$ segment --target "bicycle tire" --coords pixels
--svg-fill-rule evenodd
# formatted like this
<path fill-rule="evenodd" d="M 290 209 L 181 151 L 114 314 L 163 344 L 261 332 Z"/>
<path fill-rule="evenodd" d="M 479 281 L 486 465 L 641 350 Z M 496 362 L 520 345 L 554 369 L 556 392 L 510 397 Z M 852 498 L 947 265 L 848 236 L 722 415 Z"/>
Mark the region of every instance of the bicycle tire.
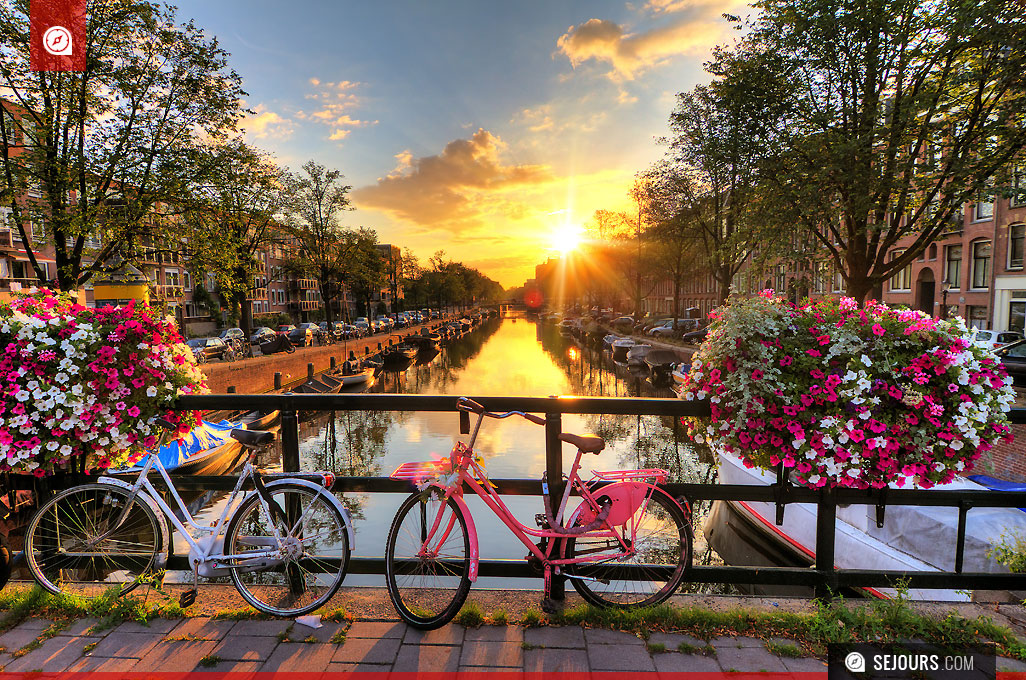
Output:
<path fill-rule="evenodd" d="M 245 600 L 260 611 L 277 616 L 295 616 L 310 612 L 322 606 L 336 593 L 346 574 L 350 553 L 349 538 L 344 517 L 335 505 L 316 490 L 302 485 L 283 482 L 266 487 L 272 500 L 278 507 L 275 520 L 287 543 L 293 538 L 284 518 L 294 498 L 302 514 L 299 536 L 308 527 L 317 529 L 315 535 L 297 540 L 304 550 L 301 555 L 289 556 L 273 568 L 250 572 L 237 568 L 230 569 L 233 584 Z M 259 494 L 251 494 L 239 507 L 229 522 L 225 534 L 225 555 L 243 555 L 255 546 L 262 552 L 276 545 L 271 528 L 263 512 Z M 315 542 L 311 538 L 324 538 Z"/>
<path fill-rule="evenodd" d="M 88 543 L 107 531 L 107 525 L 117 520 L 129 498 L 129 491 L 116 486 L 96 483 L 71 488 L 50 499 L 36 513 L 30 521 L 25 534 L 25 553 L 30 572 L 39 584 L 50 593 L 74 595 L 88 599 L 98 598 L 120 583 L 116 595 L 121 596 L 136 588 L 151 573 L 162 543 L 161 527 L 149 505 L 135 497 L 124 521 L 90 553 L 81 549 L 92 547 Z"/>
<path fill-rule="evenodd" d="M 12 555 L 8 541 L 5 535 L 0 534 L 0 589 L 3 589 L 9 579 L 11 571 L 11 567 Z"/>
<path fill-rule="evenodd" d="M 687 519 L 677 503 L 662 490 L 656 489 L 644 510 L 639 510 L 629 521 L 637 521 L 635 537 L 636 556 L 630 559 L 601 563 L 580 563 L 565 566 L 566 572 L 573 576 L 608 579 L 609 583 L 574 578 L 568 579 L 585 601 L 600 607 L 617 606 L 627 608 L 650 606 L 666 600 L 677 588 L 691 566 L 693 549 L 692 531 Z M 584 535 L 565 539 L 564 554 L 567 559 L 572 559 L 579 553 L 597 554 L 607 550 L 612 556 L 623 552 L 618 542 L 611 544 L 609 539 Z M 649 578 L 639 579 L 631 575 L 633 569 L 641 569 Z M 658 570 L 672 569 L 668 578 L 658 578 Z"/>
<path fill-rule="evenodd" d="M 445 560 L 422 558 L 418 556 L 431 523 L 437 515 L 441 498 L 437 492 L 416 492 L 407 498 L 397 512 L 389 531 L 386 550 L 386 583 L 392 603 L 403 620 L 413 627 L 428 630 L 437 628 L 449 622 L 459 612 L 470 590 L 470 548 L 466 522 L 459 504 L 448 498 L 447 505 L 456 521 L 451 531 L 459 530 L 459 536 L 450 532 L 441 548 L 446 548 Z M 443 523 L 451 520 L 443 515 Z"/>

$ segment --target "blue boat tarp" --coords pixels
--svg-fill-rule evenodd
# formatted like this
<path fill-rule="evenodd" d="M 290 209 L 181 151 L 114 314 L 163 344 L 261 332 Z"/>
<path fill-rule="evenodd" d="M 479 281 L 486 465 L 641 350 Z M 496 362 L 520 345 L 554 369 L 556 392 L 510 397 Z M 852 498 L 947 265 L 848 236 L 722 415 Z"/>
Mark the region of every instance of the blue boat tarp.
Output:
<path fill-rule="evenodd" d="M 188 461 L 193 456 L 221 446 L 232 440 L 230 435 L 232 430 L 242 428 L 241 423 L 225 420 L 216 423 L 203 421 L 201 425 L 194 428 L 180 440 L 168 443 L 161 447 L 158 455 L 162 465 L 169 471 Z M 134 467 L 141 467 L 143 460 Z"/>
<path fill-rule="evenodd" d="M 973 475 L 969 475 L 968 478 L 981 485 L 993 490 L 1021 492 L 1026 492 L 1026 483 L 1003 480 L 986 475 L 978 474 Z"/>

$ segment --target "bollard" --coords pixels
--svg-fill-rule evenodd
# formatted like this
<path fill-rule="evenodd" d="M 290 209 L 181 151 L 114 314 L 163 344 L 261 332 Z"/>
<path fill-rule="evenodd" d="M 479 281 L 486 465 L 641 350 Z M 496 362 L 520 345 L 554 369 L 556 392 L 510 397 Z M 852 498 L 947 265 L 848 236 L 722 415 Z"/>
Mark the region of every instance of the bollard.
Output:
<path fill-rule="evenodd" d="M 315 372 L 314 368 L 314 364 L 311 362 L 307 364 L 307 379 L 311 381 L 314 377 Z"/>
<path fill-rule="evenodd" d="M 230 394 L 235 394 L 236 392 L 236 387 L 234 386 L 228 386 L 227 389 L 227 393 Z"/>
<path fill-rule="evenodd" d="M 275 390 L 280 390 L 282 387 L 282 374 L 279 372 L 275 372 L 274 375 L 273 386 Z"/>
<path fill-rule="evenodd" d="M 365 355 L 369 355 L 370 351 L 370 347 L 369 346 L 365 346 L 364 349 Z"/>
<path fill-rule="evenodd" d="M 337 363 L 336 357 L 332 356 L 331 358 L 330 356 L 330 369 L 332 370 L 336 369 Z"/>

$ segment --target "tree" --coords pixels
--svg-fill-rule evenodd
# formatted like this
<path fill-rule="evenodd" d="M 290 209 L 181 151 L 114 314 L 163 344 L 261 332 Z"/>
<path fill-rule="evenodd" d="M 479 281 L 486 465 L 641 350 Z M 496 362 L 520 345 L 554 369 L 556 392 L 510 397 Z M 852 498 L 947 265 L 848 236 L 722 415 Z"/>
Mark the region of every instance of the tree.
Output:
<path fill-rule="evenodd" d="M 190 267 L 193 271 L 213 274 L 220 294 L 232 307 L 240 309 L 240 325 L 248 338 L 253 331 L 252 312 L 249 295 L 255 288 L 254 277 L 263 269 L 257 257 L 258 252 L 270 245 L 284 242 L 278 221 L 286 204 L 287 196 L 283 182 L 284 171 L 265 154 L 239 140 L 204 150 L 211 158 L 208 163 L 212 169 L 205 181 L 193 186 L 189 208 L 185 213 L 190 251 Z"/>
<path fill-rule="evenodd" d="M 600 244 L 592 244 L 589 250 L 595 261 L 604 263 L 610 268 L 604 273 L 607 277 L 610 271 L 614 274 L 621 288 L 631 301 L 635 320 L 640 317 L 643 300 L 653 290 L 659 279 L 659 272 L 651 249 L 644 239 L 644 233 L 647 228 L 646 196 L 648 189 L 644 180 L 638 179 L 629 192 L 637 207 L 635 214 L 622 211 L 599 210 L 594 213 L 592 228 L 598 237 Z"/>
<path fill-rule="evenodd" d="M 342 173 L 337 170 L 330 170 L 312 160 L 302 165 L 302 173 L 286 175 L 286 186 L 290 199 L 286 209 L 292 233 L 299 242 L 301 263 L 316 278 L 329 323 L 334 322 L 336 301 L 341 298 L 346 276 L 365 276 L 374 261 L 365 250 L 368 243 L 376 244 L 376 234 L 370 230 L 353 230 L 342 227 L 339 222 L 342 213 L 351 209 L 348 194 L 352 187 L 342 184 Z"/>
<path fill-rule="evenodd" d="M 778 194 L 784 217 L 811 233 L 844 276 L 848 293 L 860 301 L 881 291 L 883 281 L 915 260 L 943 231 L 960 222 L 961 205 L 997 191 L 1009 163 L 1026 144 L 1024 73 L 1026 69 L 1026 21 L 1020 4 L 1009 0 L 939 0 L 925 4 L 912 0 L 763 0 L 751 33 L 735 50 L 721 52 L 709 70 L 727 80 L 740 72 L 762 71 L 764 82 L 773 82 L 778 93 L 749 122 L 774 140 L 776 150 L 762 165 L 761 178 Z M 909 236 L 913 240 L 901 255 L 893 256 L 894 246 Z"/>
<path fill-rule="evenodd" d="M 152 235 L 162 226 L 184 188 L 209 170 L 193 152 L 197 138 L 221 139 L 234 128 L 240 116 L 241 80 L 227 65 L 228 54 L 191 22 L 177 24 L 173 8 L 132 0 L 98 0 L 89 3 L 85 44 L 86 64 L 84 72 L 34 72 L 30 70 L 28 0 L 0 3 L 0 87 L 8 101 L 0 118 L 0 153 L 3 159 L 2 180 L 15 227 L 38 279 L 47 278 L 38 257 L 40 247 L 51 244 L 55 252 L 58 285 L 63 291 L 79 288 L 95 273 L 131 257 L 130 247 L 139 235 Z"/>

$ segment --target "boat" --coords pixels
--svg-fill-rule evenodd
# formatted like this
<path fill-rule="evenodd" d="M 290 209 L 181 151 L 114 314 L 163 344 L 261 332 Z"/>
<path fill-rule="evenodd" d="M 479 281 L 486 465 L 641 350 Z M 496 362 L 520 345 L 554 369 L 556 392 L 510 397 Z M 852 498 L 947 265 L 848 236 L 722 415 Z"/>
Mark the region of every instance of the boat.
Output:
<path fill-rule="evenodd" d="M 344 388 L 367 384 L 373 382 L 375 369 L 372 367 L 361 368 L 358 372 L 344 375 L 341 371 L 337 371 L 319 376 L 319 380 L 329 385 L 336 384 Z"/>
<path fill-rule="evenodd" d="M 179 440 L 170 442 L 159 448 L 158 455 L 161 463 L 169 473 L 181 475 L 221 475 L 231 473 L 243 460 L 247 453 L 241 443 L 231 437 L 231 431 L 238 429 L 259 429 L 245 426 L 239 421 L 222 420 L 216 423 L 204 421 Z M 134 475 L 142 463 L 117 474 Z"/>
<path fill-rule="evenodd" d="M 337 393 L 341 386 L 340 382 L 333 384 L 336 381 L 322 380 L 320 376 L 310 379 L 292 390 L 297 393 L 305 393 L 322 394 Z"/>
<path fill-rule="evenodd" d="M 877 526 L 874 505 L 838 506 L 835 541 L 835 564 L 837 568 L 903 571 L 953 571 L 958 524 L 958 509 L 951 507 L 887 506 L 883 528 Z M 815 561 L 816 525 L 816 505 L 799 503 L 786 505 L 783 525 L 775 525 L 775 503 L 758 501 L 716 501 L 704 527 L 709 544 L 729 564 L 760 566 L 808 566 Z M 1026 514 L 1017 509 L 980 507 L 968 512 L 965 533 L 964 571 L 1007 572 L 1006 568 L 995 561 L 989 554 L 1005 535 L 1026 535 Z M 740 459 L 732 454 L 719 453 L 719 483 L 769 485 L 776 482 L 776 475 L 756 468 L 746 468 Z M 908 595 L 912 600 L 967 601 L 971 595 L 959 590 L 911 588 Z M 945 490 L 981 490 L 987 488 L 968 479 L 961 479 L 935 488 Z M 896 594 L 891 588 L 867 589 L 871 594 L 887 597 Z M 785 594 L 760 587 L 757 592 Z"/>
<path fill-rule="evenodd" d="M 650 375 L 650 380 L 654 383 L 658 383 L 663 384 L 671 381 L 670 375 L 675 365 L 680 362 L 677 353 L 671 350 L 659 349 L 653 349 L 646 353 L 643 360 L 648 367 Z"/>
<path fill-rule="evenodd" d="M 616 340 L 621 339 L 621 336 L 614 334 L 606 334 L 602 339 L 602 350 L 613 352 L 612 345 Z"/>
<path fill-rule="evenodd" d="M 382 352 L 381 356 L 386 366 L 400 364 L 413 361 L 416 357 L 418 352 L 418 346 L 402 343 L 385 348 Z"/>
<path fill-rule="evenodd" d="M 628 351 L 635 345 L 635 341 L 630 338 L 619 338 L 611 343 L 614 361 L 626 363 L 628 359 Z"/>
<path fill-rule="evenodd" d="M 671 376 L 675 385 L 682 385 L 686 380 L 687 373 L 690 372 L 691 364 L 683 361 L 676 364 L 671 371 Z"/>
<path fill-rule="evenodd" d="M 639 343 L 630 348 L 627 353 L 627 363 L 630 365 L 643 365 L 645 356 L 652 350 L 652 346 L 648 344 L 641 344 Z"/>
<path fill-rule="evenodd" d="M 276 410 L 271 412 L 255 411 L 246 412 L 237 419 L 245 429 L 254 430 L 267 430 L 276 427 L 280 422 L 280 411 Z"/>

